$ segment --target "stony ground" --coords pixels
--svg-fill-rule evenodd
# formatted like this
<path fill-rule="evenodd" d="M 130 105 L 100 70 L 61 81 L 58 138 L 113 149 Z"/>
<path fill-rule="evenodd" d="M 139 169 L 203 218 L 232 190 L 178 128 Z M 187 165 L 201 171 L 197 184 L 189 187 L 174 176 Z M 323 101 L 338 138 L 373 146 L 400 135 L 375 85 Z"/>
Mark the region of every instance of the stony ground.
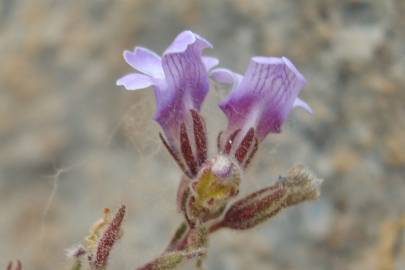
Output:
<path fill-rule="evenodd" d="M 405 223 L 405 14 L 405 0 L 334 0 L 282 1 L 270 0 L 202 1 L 104 0 L 82 1 L 44 0 L 0 0 L 0 270 L 11 259 L 20 258 L 27 269 L 66 269 L 65 248 L 79 242 L 87 232 L 89 225 L 101 216 L 103 207 L 117 208 L 122 202 L 129 206 L 124 237 L 113 253 L 110 269 L 132 269 L 161 251 L 181 218 L 175 211 L 175 193 L 180 173 L 157 139 L 158 126 L 152 121 L 154 103 L 152 91 L 127 92 L 115 86 L 115 79 L 129 70 L 121 57 L 122 50 L 139 44 L 161 52 L 178 32 L 189 28 L 201 34 L 216 46 L 211 54 L 220 58 L 223 65 L 243 72 L 251 55 L 284 55 L 292 59 L 309 81 L 302 95 L 315 110 L 313 117 L 299 110 L 293 112 L 282 134 L 268 136 L 244 181 L 243 193 L 269 184 L 296 162 L 305 164 L 325 180 L 320 199 L 288 210 L 254 230 L 240 233 L 228 231 L 218 232 L 211 240 L 206 269 L 281 269 L 354 269 L 405 270 L 405 231 L 399 222 Z M 214 87 L 203 110 L 208 122 L 211 143 L 226 120 L 215 105 L 227 91 Z"/>

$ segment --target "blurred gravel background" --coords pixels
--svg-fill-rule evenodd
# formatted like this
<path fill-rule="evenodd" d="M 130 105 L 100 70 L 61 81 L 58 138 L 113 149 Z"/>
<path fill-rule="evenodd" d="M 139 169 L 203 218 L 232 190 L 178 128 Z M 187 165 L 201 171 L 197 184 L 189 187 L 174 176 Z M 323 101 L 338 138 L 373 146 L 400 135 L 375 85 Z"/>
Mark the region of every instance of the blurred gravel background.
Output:
<path fill-rule="evenodd" d="M 121 57 L 122 51 L 140 45 L 162 52 L 179 31 L 191 29 L 211 41 L 216 48 L 206 53 L 219 57 L 223 65 L 243 73 L 251 55 L 285 55 L 292 60 L 309 81 L 301 95 L 315 109 L 313 117 L 298 109 L 291 114 L 282 134 L 268 136 L 244 181 L 242 194 L 267 185 L 295 163 L 303 163 L 325 180 L 320 200 L 288 209 L 269 222 L 251 231 L 242 232 L 222 231 L 212 237 L 206 269 L 236 270 L 341 269 L 405 270 L 405 229 L 399 223 L 405 221 L 405 0 L 334 0 L 282 1 L 270 0 L 203 1 L 103 0 L 74 1 L 58 0 L 0 0 L 0 270 L 10 259 L 21 258 L 26 269 L 67 269 L 64 249 L 82 240 L 91 224 L 101 216 L 103 207 L 117 208 L 122 202 L 128 206 L 124 237 L 112 254 L 111 269 L 131 269 L 160 253 L 180 219 L 175 209 L 175 194 L 180 172 L 158 141 L 159 126 L 151 120 L 154 110 L 153 91 L 127 92 L 115 86 L 115 80 L 130 70 Z M 213 153 L 215 135 L 227 122 L 215 105 L 227 90 L 213 87 L 203 111 L 207 119 Z"/>

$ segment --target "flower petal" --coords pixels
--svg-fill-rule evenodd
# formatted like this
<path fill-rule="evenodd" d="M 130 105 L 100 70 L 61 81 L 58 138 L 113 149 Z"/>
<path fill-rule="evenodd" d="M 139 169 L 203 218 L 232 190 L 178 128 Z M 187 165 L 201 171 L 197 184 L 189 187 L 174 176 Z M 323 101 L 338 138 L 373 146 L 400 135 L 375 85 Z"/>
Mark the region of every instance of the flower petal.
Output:
<path fill-rule="evenodd" d="M 219 60 L 216 58 L 207 56 L 203 56 L 202 59 L 203 62 L 205 67 L 206 67 L 207 71 L 211 70 L 211 69 L 219 64 Z"/>
<path fill-rule="evenodd" d="M 220 83 L 227 84 L 233 84 L 234 88 L 238 86 L 240 83 L 243 77 L 242 75 L 231 71 L 231 70 L 223 68 L 216 68 L 210 72 L 210 77 L 214 80 Z"/>
<path fill-rule="evenodd" d="M 130 65 L 135 69 L 143 73 L 155 78 L 164 78 L 164 75 L 161 63 L 161 58 L 157 54 L 150 50 L 145 48 L 140 47 L 136 47 L 133 52 L 128 50 L 124 51 L 123 56 L 126 62 Z"/>
<path fill-rule="evenodd" d="M 304 101 L 301 99 L 300 98 L 296 98 L 295 102 L 294 100 L 293 108 L 298 107 L 302 108 L 307 111 L 307 112 L 312 114 L 313 112 L 312 108 Z"/>
<path fill-rule="evenodd" d="M 194 33 L 190 31 L 184 31 L 179 34 L 172 43 L 166 50 L 163 55 L 178 53 L 182 53 L 186 51 L 190 45 L 198 46 L 196 47 L 200 50 L 201 50 L 205 48 L 212 48 L 213 46 L 205 39 Z"/>
<path fill-rule="evenodd" d="M 145 75 L 137 73 L 132 73 L 124 76 L 117 80 L 116 83 L 119 86 L 123 86 L 128 90 L 136 90 L 146 88 L 154 84 L 153 83 L 151 79 L 151 78 Z"/>
<path fill-rule="evenodd" d="M 186 31 L 179 34 L 173 42 L 165 52 L 162 58 L 162 64 L 166 80 L 164 95 L 161 99 L 157 96 L 158 109 L 155 118 L 162 126 L 170 126 L 178 130 L 180 123 L 185 120 L 185 115 L 191 108 L 199 111 L 202 103 L 209 89 L 208 78 L 207 71 L 203 63 L 201 55 L 204 48 L 211 47 L 210 43 L 204 39 L 190 31 Z"/>
<path fill-rule="evenodd" d="M 220 103 L 220 107 L 225 113 L 229 120 L 229 125 L 235 129 L 240 128 L 246 130 L 251 127 L 255 128 L 258 139 L 261 140 L 270 132 L 280 132 L 282 124 L 291 110 L 298 95 L 305 83 L 304 77 L 287 58 L 267 57 L 253 57 L 239 86 L 233 89 L 225 99 Z M 219 77 L 224 80 L 229 79 L 224 72 Z"/>
<path fill-rule="evenodd" d="M 156 99 L 156 112 L 154 118 L 161 126 L 164 132 L 165 140 L 173 152 L 180 153 L 181 147 L 180 135 L 181 127 L 183 125 L 188 134 L 189 127 L 195 129 L 195 122 L 191 112 L 198 112 L 205 97 L 209 89 L 208 70 L 218 64 L 218 60 L 212 57 L 201 58 L 203 49 L 213 47 L 208 41 L 196 34 L 190 31 L 184 31 L 178 35 L 166 50 L 161 58 L 153 52 L 145 48 L 137 47 L 132 51 L 124 51 L 124 57 L 127 63 L 141 73 L 128 74 L 117 81 L 117 85 L 122 85 L 129 89 L 141 89 L 149 86 L 153 86 Z"/>

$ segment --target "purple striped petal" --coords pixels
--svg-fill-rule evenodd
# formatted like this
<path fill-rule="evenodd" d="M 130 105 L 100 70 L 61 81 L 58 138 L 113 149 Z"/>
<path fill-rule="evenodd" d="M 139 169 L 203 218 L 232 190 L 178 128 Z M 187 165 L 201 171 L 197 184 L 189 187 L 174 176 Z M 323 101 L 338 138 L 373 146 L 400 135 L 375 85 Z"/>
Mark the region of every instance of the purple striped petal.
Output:
<path fill-rule="evenodd" d="M 194 177 L 199 167 L 206 161 L 206 139 L 204 119 L 199 115 L 199 111 L 209 89 L 208 71 L 218 64 L 218 59 L 211 57 L 202 57 L 202 50 L 213 47 L 207 40 L 190 31 L 184 31 L 178 35 L 166 50 L 161 58 L 153 52 L 147 49 L 138 47 L 131 51 L 124 51 L 123 55 L 126 62 L 140 73 L 129 74 L 117 80 L 117 85 L 121 85 L 130 90 L 140 89 L 153 85 L 156 101 L 156 112 L 154 118 L 161 126 L 165 136 L 159 135 L 167 149 L 188 177 Z"/>
<path fill-rule="evenodd" d="M 153 85 L 153 83 L 150 77 L 142 74 L 136 73 L 132 73 L 124 76 L 117 80 L 116 84 L 119 86 L 123 86 L 128 90 L 134 90 L 143 89 Z"/>
<path fill-rule="evenodd" d="M 281 131 L 281 127 L 293 106 L 299 106 L 310 110 L 309 106 L 297 97 L 306 82 L 303 76 L 287 58 L 283 57 L 279 58 L 273 57 L 253 57 L 243 78 L 231 91 L 228 95 L 219 105 L 229 119 L 229 133 L 235 130 L 240 129 L 246 132 L 251 126 L 255 129 L 257 138 L 261 140 L 270 132 L 277 133 Z M 221 82 L 229 83 L 231 81 L 236 81 L 232 72 L 220 69 L 212 72 L 213 78 Z"/>
<path fill-rule="evenodd" d="M 150 50 L 145 48 L 137 47 L 132 51 L 125 50 L 123 54 L 125 61 L 135 69 L 143 73 L 155 78 L 164 78 L 164 76 L 160 58 L 157 54 Z"/>
<path fill-rule="evenodd" d="M 201 105 L 207 94 L 209 89 L 207 69 L 204 65 L 201 54 L 203 49 L 213 47 L 210 43 L 204 39 L 190 31 L 186 31 L 179 34 L 163 55 L 162 60 L 162 64 L 165 77 L 165 83 L 161 90 L 157 92 L 157 111 L 155 115 L 155 119 L 163 128 L 168 139 L 178 134 L 181 123 L 186 122 L 186 118 L 191 109 L 200 110 Z"/>
<path fill-rule="evenodd" d="M 230 84 L 234 87 L 231 88 L 235 88 L 238 87 L 243 77 L 243 76 L 228 69 L 222 68 L 218 68 L 213 70 L 210 72 L 210 77 L 214 80 L 220 83 L 226 84 Z"/>
<path fill-rule="evenodd" d="M 211 48 L 213 47 L 210 42 L 203 38 L 197 34 L 196 34 L 191 31 L 184 31 L 177 35 L 177 36 L 172 43 L 166 50 L 163 55 L 163 57 L 166 55 L 170 54 L 179 53 L 184 53 L 189 47 L 191 44 L 196 50 L 200 51 L 205 48 Z"/>
<path fill-rule="evenodd" d="M 219 64 L 219 60 L 218 59 L 213 57 L 203 56 L 202 59 L 203 63 L 206 68 L 207 71 L 210 71 L 211 69 Z"/>

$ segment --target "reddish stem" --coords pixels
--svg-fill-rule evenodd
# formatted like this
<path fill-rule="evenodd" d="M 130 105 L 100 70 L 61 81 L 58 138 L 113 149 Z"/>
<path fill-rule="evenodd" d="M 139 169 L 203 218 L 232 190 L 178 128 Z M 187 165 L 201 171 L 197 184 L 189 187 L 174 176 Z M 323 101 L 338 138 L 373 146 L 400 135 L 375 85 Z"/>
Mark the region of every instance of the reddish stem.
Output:
<path fill-rule="evenodd" d="M 209 233 L 213 233 L 222 228 L 224 228 L 224 221 L 222 220 L 218 222 L 217 222 L 210 226 L 208 231 Z"/>
<path fill-rule="evenodd" d="M 169 244 L 165 250 L 165 252 L 178 250 L 178 246 L 180 242 L 181 243 L 185 241 L 184 238 L 187 238 L 190 232 L 190 228 L 185 224 L 187 223 L 182 223 L 178 229 L 176 230 L 175 234 L 171 240 Z M 185 228 L 183 227 L 186 226 Z"/>

